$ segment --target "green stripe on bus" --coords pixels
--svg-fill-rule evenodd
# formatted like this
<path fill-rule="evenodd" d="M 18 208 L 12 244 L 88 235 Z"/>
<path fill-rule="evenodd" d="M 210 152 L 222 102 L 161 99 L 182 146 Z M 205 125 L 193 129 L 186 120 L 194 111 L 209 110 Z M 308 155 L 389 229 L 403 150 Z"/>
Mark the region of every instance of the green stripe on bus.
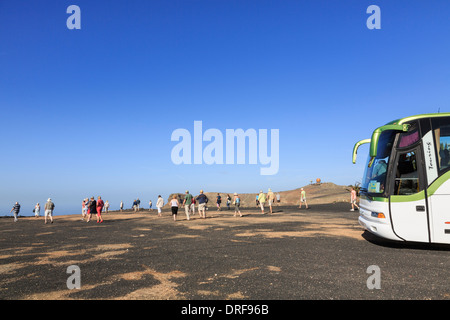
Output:
<path fill-rule="evenodd" d="M 423 200 L 425 199 L 425 193 L 423 190 L 419 192 L 411 195 L 392 195 L 390 198 L 392 203 L 393 202 L 407 202 Z"/>
<path fill-rule="evenodd" d="M 428 195 L 429 196 L 433 195 L 437 190 L 438 188 L 442 186 L 443 183 L 450 179 L 450 171 L 448 171 L 442 175 L 435 180 L 427 189 Z"/>

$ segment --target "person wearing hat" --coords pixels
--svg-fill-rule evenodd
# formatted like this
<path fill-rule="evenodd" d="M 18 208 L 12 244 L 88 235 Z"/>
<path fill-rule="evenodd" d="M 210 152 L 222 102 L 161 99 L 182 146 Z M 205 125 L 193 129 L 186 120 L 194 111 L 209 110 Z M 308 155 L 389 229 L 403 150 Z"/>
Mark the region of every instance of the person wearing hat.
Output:
<path fill-rule="evenodd" d="M 51 222 L 52 224 L 53 222 L 53 218 L 52 216 L 55 205 L 54 204 L 49 197 L 45 205 L 45 224 L 47 224 L 47 217 L 49 217 Z"/>
<path fill-rule="evenodd" d="M 239 213 L 240 217 L 242 217 L 242 215 L 239 208 L 240 206 L 240 198 L 236 192 L 234 194 L 234 199 L 233 204 L 234 202 L 235 208 L 234 217 L 236 217 L 236 213 Z"/>
<path fill-rule="evenodd" d="M 188 190 L 187 189 L 185 193 L 185 197 L 183 203 L 183 204 L 185 208 L 185 213 L 188 221 L 189 219 L 190 221 L 190 210 L 192 202 L 192 200 L 193 196 L 190 194 Z"/>
<path fill-rule="evenodd" d="M 271 189 L 270 188 L 268 189 L 267 198 L 270 210 L 271 215 L 272 213 L 272 205 L 275 199 L 275 196 Z"/>

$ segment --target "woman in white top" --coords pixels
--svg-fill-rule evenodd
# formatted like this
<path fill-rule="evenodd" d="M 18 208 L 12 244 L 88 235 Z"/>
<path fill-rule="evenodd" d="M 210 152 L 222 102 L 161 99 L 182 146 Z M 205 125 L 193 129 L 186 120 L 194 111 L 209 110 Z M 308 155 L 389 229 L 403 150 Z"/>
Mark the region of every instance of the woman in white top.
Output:
<path fill-rule="evenodd" d="M 171 208 L 172 212 L 173 220 L 176 221 L 177 212 L 178 212 L 179 203 L 176 195 L 173 195 L 173 197 L 171 201 Z"/>
<path fill-rule="evenodd" d="M 35 211 L 35 217 L 39 217 L 40 213 L 40 205 L 38 202 L 35 207 L 34 213 Z"/>

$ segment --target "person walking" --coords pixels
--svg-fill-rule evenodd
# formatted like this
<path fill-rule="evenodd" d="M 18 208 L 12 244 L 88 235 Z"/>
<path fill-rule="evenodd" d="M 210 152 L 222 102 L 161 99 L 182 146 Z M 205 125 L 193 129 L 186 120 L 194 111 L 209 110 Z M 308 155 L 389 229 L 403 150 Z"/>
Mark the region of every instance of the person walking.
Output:
<path fill-rule="evenodd" d="M 275 198 L 275 196 L 271 189 L 269 187 L 267 195 L 267 199 L 270 211 L 270 215 L 271 214 L 273 213 L 272 206 L 274 202 Z"/>
<path fill-rule="evenodd" d="M 301 187 L 300 199 L 300 203 L 299 208 L 301 208 L 303 202 L 305 205 L 306 209 L 308 209 L 308 206 L 306 200 L 306 193 L 304 189 L 302 188 Z"/>
<path fill-rule="evenodd" d="M 219 193 L 218 192 L 216 199 L 217 211 L 221 211 L 221 206 L 220 208 L 221 204 L 221 197 Z"/>
<path fill-rule="evenodd" d="M 137 207 L 137 211 L 141 210 L 140 209 L 140 202 L 139 198 L 137 198 L 136 203 Z"/>
<path fill-rule="evenodd" d="M 184 197 L 183 204 L 185 208 L 185 213 L 188 221 L 189 219 L 190 221 L 190 210 L 192 202 L 192 200 L 193 196 L 190 194 L 188 190 L 186 190 L 185 199 Z"/>
<path fill-rule="evenodd" d="M 233 202 L 235 207 L 234 216 L 235 218 L 236 216 L 236 215 L 238 212 L 241 218 L 242 216 L 242 215 L 240 211 L 240 198 L 239 196 L 235 191 L 234 196 L 234 202 Z"/>
<path fill-rule="evenodd" d="M 104 206 L 104 203 L 100 196 L 98 196 L 97 205 L 97 223 L 102 223 L 103 221 L 101 214 L 102 210 Z"/>
<path fill-rule="evenodd" d="M 47 203 L 45 205 L 45 224 L 47 224 L 47 217 L 49 217 L 52 224 L 53 222 L 53 211 L 55 207 L 54 203 L 50 200 L 52 199 L 50 197 L 47 201 Z"/>
<path fill-rule="evenodd" d="M 14 211 L 14 222 L 17 222 L 18 220 L 18 216 L 20 211 L 20 207 L 21 207 L 19 203 L 17 201 L 12 208 L 10 212 L 10 213 Z"/>
<path fill-rule="evenodd" d="M 123 202 L 121 199 L 120 206 L 120 212 L 124 211 L 123 210 Z"/>
<path fill-rule="evenodd" d="M 354 209 L 355 205 L 358 209 L 358 210 L 360 209 L 358 205 L 357 204 L 357 195 L 356 191 L 353 186 L 351 189 L 351 203 L 352 209 L 349 211 L 355 211 Z"/>
<path fill-rule="evenodd" d="M 94 212 L 94 215 L 96 212 L 97 204 L 93 196 L 90 199 L 88 206 L 88 218 L 86 222 L 90 222 L 91 216 Z"/>
<path fill-rule="evenodd" d="M 258 195 L 258 199 L 261 209 L 261 213 L 264 214 L 264 207 L 266 200 L 266 195 L 262 192 L 264 191 L 260 190 L 260 194 Z"/>
<path fill-rule="evenodd" d="M 176 221 L 177 212 L 178 212 L 179 203 L 176 195 L 173 195 L 171 202 L 170 200 L 171 205 L 171 209 L 173 218 L 173 221 Z"/>
<path fill-rule="evenodd" d="M 82 200 L 82 216 L 81 220 L 84 221 L 84 219 L 87 215 L 87 211 L 88 199 L 86 198 Z"/>
<path fill-rule="evenodd" d="M 195 197 L 192 197 L 191 203 L 190 207 L 191 205 L 191 215 L 194 216 L 195 212 L 195 204 L 196 202 Z"/>
<path fill-rule="evenodd" d="M 110 207 L 109 202 L 107 199 L 104 205 L 104 209 L 105 213 L 108 213 L 109 211 L 109 205 Z"/>
<path fill-rule="evenodd" d="M 149 200 L 149 211 L 153 210 L 152 209 L 152 202 L 153 201 Z"/>
<path fill-rule="evenodd" d="M 160 196 L 162 195 L 158 195 L 158 197 L 156 205 L 158 213 L 158 216 L 162 217 L 161 213 L 161 210 L 164 205 L 164 201 L 162 197 Z"/>
<path fill-rule="evenodd" d="M 231 202 L 231 198 L 229 194 L 227 194 L 227 199 L 226 203 L 228 210 L 232 209 L 230 208 Z"/>
<path fill-rule="evenodd" d="M 135 199 L 133 202 L 133 206 L 132 206 L 135 213 L 137 210 L 137 202 Z"/>
<path fill-rule="evenodd" d="M 198 208 L 200 216 L 204 219 L 206 218 L 206 205 L 208 201 L 208 200 L 207 196 L 203 193 L 203 190 L 200 190 L 200 194 L 196 197 L 196 199 L 198 202 Z"/>
<path fill-rule="evenodd" d="M 39 217 L 40 215 L 40 205 L 38 202 L 35 206 L 34 210 L 35 216 L 35 217 Z"/>

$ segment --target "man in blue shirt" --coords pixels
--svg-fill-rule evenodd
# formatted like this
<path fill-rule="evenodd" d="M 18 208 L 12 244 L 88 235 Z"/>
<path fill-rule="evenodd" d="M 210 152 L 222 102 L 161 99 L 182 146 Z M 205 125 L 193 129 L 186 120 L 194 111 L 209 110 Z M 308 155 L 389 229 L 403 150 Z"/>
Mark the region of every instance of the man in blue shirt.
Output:
<path fill-rule="evenodd" d="M 200 195 L 198 195 L 196 199 L 198 202 L 198 207 L 199 213 L 202 218 L 206 218 L 206 205 L 208 201 L 208 198 L 203 194 L 203 190 L 200 190 Z"/>

